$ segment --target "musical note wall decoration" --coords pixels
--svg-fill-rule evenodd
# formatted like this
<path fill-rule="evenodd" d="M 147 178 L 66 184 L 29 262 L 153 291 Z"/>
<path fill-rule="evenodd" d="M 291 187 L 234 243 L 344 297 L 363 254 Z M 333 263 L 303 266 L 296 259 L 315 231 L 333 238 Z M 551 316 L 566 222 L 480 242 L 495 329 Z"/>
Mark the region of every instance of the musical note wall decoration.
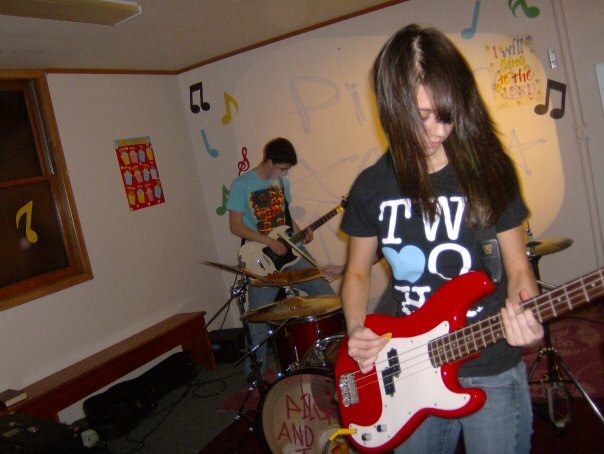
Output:
<path fill-rule="evenodd" d="M 27 240 L 31 243 L 36 243 L 38 240 L 38 235 L 31 227 L 33 212 L 33 201 L 29 201 L 29 202 L 19 209 L 16 215 L 16 226 L 18 230 L 20 222 L 21 217 L 26 216 L 26 223 L 25 232 Z"/>
<path fill-rule="evenodd" d="M 470 39 L 474 36 L 476 32 L 479 13 L 481 2 L 480 0 L 476 0 L 474 6 L 472 22 L 471 26 L 461 31 L 461 37 L 465 39 Z"/>
<path fill-rule="evenodd" d="M 508 6 L 515 18 L 516 16 L 516 10 L 521 7 L 525 15 L 529 18 L 536 18 L 540 13 L 540 8 L 533 6 L 528 6 L 526 0 L 508 0 Z"/>
<path fill-rule="evenodd" d="M 234 98 L 229 94 L 226 92 L 224 92 L 224 96 L 225 108 L 226 112 L 224 116 L 223 116 L 221 120 L 223 124 L 227 124 L 231 122 L 231 117 L 232 119 L 230 106 L 232 103 L 235 108 L 236 113 L 238 113 L 238 104 L 235 98 Z"/>
<path fill-rule="evenodd" d="M 550 95 L 552 90 L 560 92 L 560 107 L 552 108 L 550 112 L 550 117 L 554 119 L 558 119 L 563 118 L 565 111 L 566 84 L 556 81 L 549 79 L 548 78 L 546 88 L 546 94 L 545 103 L 536 105 L 534 109 L 534 112 L 539 115 L 543 115 L 549 110 L 550 100 Z"/>
<path fill-rule="evenodd" d="M 242 154 L 242 160 L 238 162 L 238 175 L 240 175 L 244 172 L 250 169 L 250 163 L 247 157 L 247 148 L 243 147 L 241 152 Z"/>
<path fill-rule="evenodd" d="M 206 101 L 204 101 L 203 90 L 203 84 L 201 81 L 190 86 L 190 110 L 197 115 L 201 110 L 206 111 L 210 110 L 210 104 Z M 194 94 L 199 92 L 199 105 L 194 102 Z"/>
<path fill-rule="evenodd" d="M 222 189 L 222 205 L 217 208 L 216 209 L 216 213 L 217 215 L 222 216 L 226 213 L 226 206 L 228 201 L 229 191 L 223 184 Z"/>
<path fill-rule="evenodd" d="M 211 147 L 208 140 L 206 133 L 204 129 L 201 129 L 201 133 L 204 144 L 206 148 L 206 150 L 209 156 L 213 158 L 217 158 L 220 154 L 219 150 L 216 149 Z"/>

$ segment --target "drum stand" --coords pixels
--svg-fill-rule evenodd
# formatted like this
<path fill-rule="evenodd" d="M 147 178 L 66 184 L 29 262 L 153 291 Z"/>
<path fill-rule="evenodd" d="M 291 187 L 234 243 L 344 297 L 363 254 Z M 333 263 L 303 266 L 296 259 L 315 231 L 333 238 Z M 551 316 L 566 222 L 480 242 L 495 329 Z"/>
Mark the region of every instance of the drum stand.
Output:
<path fill-rule="evenodd" d="M 266 385 L 261 378 L 261 364 L 258 360 L 255 352 L 262 343 L 250 348 L 252 344 L 251 334 L 249 329 L 248 322 L 244 320 L 243 325 L 246 341 L 246 345 L 247 353 L 233 364 L 234 367 L 240 364 L 245 358 L 250 357 L 251 365 L 251 369 L 248 392 L 244 400 L 241 404 L 233 421 L 237 422 L 243 418 L 247 420 L 249 424 L 248 432 L 255 434 L 255 428 L 254 419 L 249 417 L 246 413 L 245 406 L 255 388 L 258 388 L 261 396 L 267 392 Z M 206 325 L 206 327 L 216 319 L 221 312 L 227 308 L 232 301 L 236 299 L 239 312 L 241 318 L 245 313 L 246 290 L 250 280 L 245 275 L 236 281 L 231 288 L 231 296 L 218 312 L 214 315 Z M 225 448 L 233 436 L 236 426 L 233 424 L 229 433 L 225 439 Z M 241 444 L 244 440 L 236 440 Z"/>
<path fill-rule="evenodd" d="M 556 428 L 561 429 L 565 427 L 570 421 L 571 417 L 570 406 L 570 395 L 566 383 L 572 383 L 580 393 L 595 413 L 604 424 L 604 418 L 597 406 L 574 376 L 551 341 L 548 321 L 543 323 L 545 344 L 540 350 L 531 367 L 528 377 L 528 381 L 529 385 L 536 384 L 545 384 L 547 392 L 548 415 L 550 420 Z M 529 259 L 532 265 L 538 283 L 541 289 L 552 290 L 555 286 L 544 283 L 540 280 L 538 264 L 540 257 L 534 254 L 533 243 L 529 232 L 529 244 L 530 250 Z M 539 364 L 544 357 L 547 359 L 547 373 L 539 380 L 532 380 L 534 374 Z M 560 415 L 557 411 L 556 399 L 562 398 L 566 408 L 566 412 Z M 564 372 L 568 378 L 564 379 L 560 373 L 560 369 Z"/>

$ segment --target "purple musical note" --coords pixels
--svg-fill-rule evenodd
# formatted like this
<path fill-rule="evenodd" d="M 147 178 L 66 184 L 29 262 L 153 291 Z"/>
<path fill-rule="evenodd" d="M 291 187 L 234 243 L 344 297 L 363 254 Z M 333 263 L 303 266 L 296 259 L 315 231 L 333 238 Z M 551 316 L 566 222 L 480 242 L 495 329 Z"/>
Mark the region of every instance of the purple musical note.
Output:
<path fill-rule="evenodd" d="M 208 111 L 211 105 L 203 100 L 203 85 L 201 81 L 197 83 L 190 86 L 190 108 L 192 112 L 196 114 L 200 112 L 200 110 Z M 195 92 L 199 92 L 200 101 L 200 105 L 198 105 L 193 102 L 193 95 Z"/>
<path fill-rule="evenodd" d="M 465 39 L 470 39 L 474 36 L 476 31 L 479 13 L 481 1 L 477 0 L 475 2 L 473 15 L 472 24 L 469 28 L 464 29 L 461 33 L 461 37 Z"/>
<path fill-rule="evenodd" d="M 560 108 L 552 108 L 550 114 L 551 118 L 555 119 L 559 119 L 563 117 L 565 112 L 565 106 L 566 84 L 556 81 L 548 79 L 546 89 L 546 98 L 544 104 L 539 104 L 534 108 L 534 112 L 539 115 L 543 115 L 547 112 L 549 108 L 550 98 L 550 92 L 553 90 L 560 92 L 561 98 Z"/>

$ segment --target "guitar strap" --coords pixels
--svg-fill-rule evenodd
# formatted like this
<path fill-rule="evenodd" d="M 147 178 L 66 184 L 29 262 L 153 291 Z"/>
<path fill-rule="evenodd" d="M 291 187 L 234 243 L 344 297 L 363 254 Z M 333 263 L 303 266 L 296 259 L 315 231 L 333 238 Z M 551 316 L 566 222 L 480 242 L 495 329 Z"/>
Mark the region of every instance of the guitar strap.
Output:
<path fill-rule="evenodd" d="M 289 208 L 289 203 L 286 197 L 286 195 L 283 180 L 281 176 L 279 179 L 279 183 L 282 191 L 283 192 L 285 208 L 285 221 L 288 226 L 293 229 L 293 222 Z"/>
<path fill-rule="evenodd" d="M 502 259 L 498 242 L 496 236 L 496 232 L 494 227 L 490 227 L 484 229 L 476 230 L 475 232 L 477 253 L 483 270 L 495 285 L 500 285 L 504 276 Z"/>

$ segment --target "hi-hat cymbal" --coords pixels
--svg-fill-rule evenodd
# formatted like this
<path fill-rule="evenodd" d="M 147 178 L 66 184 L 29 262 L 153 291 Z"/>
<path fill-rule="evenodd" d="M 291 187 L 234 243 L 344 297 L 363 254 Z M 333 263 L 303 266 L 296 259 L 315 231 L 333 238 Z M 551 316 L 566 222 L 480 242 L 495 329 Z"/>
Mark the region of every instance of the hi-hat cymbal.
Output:
<path fill-rule="evenodd" d="M 247 269 L 236 266 L 228 265 L 215 262 L 207 261 L 200 261 L 199 263 L 210 266 L 237 274 L 242 274 L 257 280 L 265 285 L 271 284 L 266 280 L 266 278 L 255 274 Z"/>
<path fill-rule="evenodd" d="M 249 322 L 259 322 L 282 321 L 296 318 L 312 316 L 318 316 L 328 314 L 341 308 L 341 302 L 339 296 L 330 295 L 326 296 L 305 297 L 291 297 L 249 312 L 240 318 Z"/>
<path fill-rule="evenodd" d="M 270 274 L 262 278 L 262 280 L 252 280 L 252 284 L 256 286 L 266 287 L 267 286 L 278 286 L 285 287 L 300 283 L 306 282 L 323 276 L 321 270 L 314 268 L 309 268 L 307 269 L 300 269 Z"/>
<path fill-rule="evenodd" d="M 532 257 L 537 257 L 552 254 L 563 250 L 569 247 L 573 244 L 573 240 L 568 238 L 548 238 L 550 239 L 535 240 L 526 244 L 527 252 L 527 256 Z"/>

